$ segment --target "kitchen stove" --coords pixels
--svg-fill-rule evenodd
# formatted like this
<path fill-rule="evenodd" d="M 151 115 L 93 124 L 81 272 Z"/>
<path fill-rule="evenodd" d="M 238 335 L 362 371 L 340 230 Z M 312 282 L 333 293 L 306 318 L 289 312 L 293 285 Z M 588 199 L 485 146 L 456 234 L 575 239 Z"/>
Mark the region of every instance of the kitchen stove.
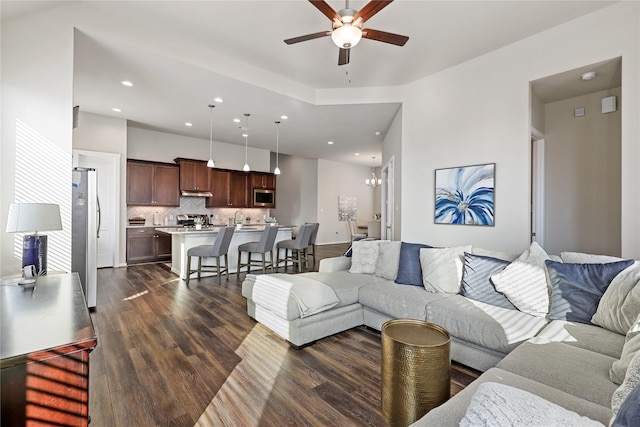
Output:
<path fill-rule="evenodd" d="M 204 214 L 177 214 L 176 217 L 177 225 L 179 226 L 190 227 L 195 225 L 195 218 L 202 218 L 204 227 L 209 225 L 209 219 L 208 215 Z"/>

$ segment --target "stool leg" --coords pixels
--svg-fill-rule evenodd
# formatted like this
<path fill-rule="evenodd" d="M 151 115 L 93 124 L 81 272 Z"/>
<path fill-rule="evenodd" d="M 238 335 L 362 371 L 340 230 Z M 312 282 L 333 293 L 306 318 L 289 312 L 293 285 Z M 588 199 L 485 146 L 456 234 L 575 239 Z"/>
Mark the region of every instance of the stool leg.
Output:
<path fill-rule="evenodd" d="M 191 271 L 190 268 L 191 261 L 191 257 L 189 256 L 187 256 L 186 271 L 186 284 L 188 285 L 189 283 Z"/>
<path fill-rule="evenodd" d="M 225 262 L 225 269 L 226 281 L 230 280 L 229 279 L 229 269 L 228 256 L 226 252 L 224 256 Z"/>
<path fill-rule="evenodd" d="M 263 274 L 266 274 L 266 267 L 265 256 L 265 252 L 263 252 L 262 255 L 262 264 Z"/>
<path fill-rule="evenodd" d="M 218 281 L 219 284 L 221 284 L 220 269 L 220 256 L 216 257 L 216 269 Z"/>
<path fill-rule="evenodd" d="M 198 268 L 197 277 L 199 281 L 201 279 L 202 263 L 202 257 L 198 257 Z"/>
<path fill-rule="evenodd" d="M 237 275 L 238 280 L 240 276 L 241 262 L 241 251 L 238 251 L 238 257 L 237 274 Z"/>

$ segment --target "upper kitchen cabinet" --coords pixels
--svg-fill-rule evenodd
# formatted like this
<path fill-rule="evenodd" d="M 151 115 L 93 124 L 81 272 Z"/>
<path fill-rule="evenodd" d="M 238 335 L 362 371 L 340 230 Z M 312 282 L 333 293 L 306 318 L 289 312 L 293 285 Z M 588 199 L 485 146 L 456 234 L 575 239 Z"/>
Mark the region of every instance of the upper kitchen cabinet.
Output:
<path fill-rule="evenodd" d="M 234 172 L 236 171 L 230 173 L 230 207 L 249 207 L 249 190 L 248 186 L 249 182 L 249 174 L 245 172 Z"/>
<path fill-rule="evenodd" d="M 206 165 L 206 162 L 188 159 L 176 158 L 175 161 L 179 164 L 180 170 L 180 190 L 183 192 L 194 192 L 201 193 L 210 191 L 209 176 L 209 169 Z"/>
<path fill-rule="evenodd" d="M 255 172 L 251 172 L 251 189 L 256 188 L 275 189 L 276 185 L 276 177 L 273 173 Z"/>
<path fill-rule="evenodd" d="M 127 160 L 127 205 L 150 206 L 165 206 L 176 207 L 180 205 L 179 176 L 179 168 L 175 165 L 137 160 Z"/>
<path fill-rule="evenodd" d="M 227 207 L 242 208 L 249 207 L 249 182 L 250 175 L 246 172 L 212 169 L 210 172 L 210 186 L 212 197 L 207 198 L 206 207 Z"/>

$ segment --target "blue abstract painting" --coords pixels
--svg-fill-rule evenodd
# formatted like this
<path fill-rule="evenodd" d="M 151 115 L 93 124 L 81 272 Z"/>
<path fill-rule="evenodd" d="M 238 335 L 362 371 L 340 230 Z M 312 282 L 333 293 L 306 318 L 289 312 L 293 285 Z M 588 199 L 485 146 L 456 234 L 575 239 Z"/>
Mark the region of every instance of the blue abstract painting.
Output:
<path fill-rule="evenodd" d="M 495 163 L 487 164 L 435 170 L 435 223 L 446 224 L 479 225 L 494 226 L 494 189 Z"/>

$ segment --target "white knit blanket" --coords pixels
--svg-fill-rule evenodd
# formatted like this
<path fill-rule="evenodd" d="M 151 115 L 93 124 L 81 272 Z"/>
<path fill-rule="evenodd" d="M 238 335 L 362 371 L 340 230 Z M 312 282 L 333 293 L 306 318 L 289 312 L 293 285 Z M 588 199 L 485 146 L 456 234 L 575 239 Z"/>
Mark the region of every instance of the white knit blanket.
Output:
<path fill-rule="evenodd" d="M 286 274 L 272 274 L 268 275 L 257 275 L 253 289 L 252 296 L 254 303 L 268 309 L 282 318 L 287 318 L 287 308 L 290 296 L 297 303 L 301 319 L 331 308 L 338 304 L 339 300 L 333 289 L 324 283 L 298 275 L 296 275 L 294 281 L 286 280 L 292 277 Z"/>
<path fill-rule="evenodd" d="M 532 426 L 541 427 L 604 427 L 601 423 L 568 410 L 543 398 L 526 391 L 500 383 L 487 382 L 480 385 L 472 398 L 464 417 L 460 422 L 460 427 L 528 427 Z"/>

